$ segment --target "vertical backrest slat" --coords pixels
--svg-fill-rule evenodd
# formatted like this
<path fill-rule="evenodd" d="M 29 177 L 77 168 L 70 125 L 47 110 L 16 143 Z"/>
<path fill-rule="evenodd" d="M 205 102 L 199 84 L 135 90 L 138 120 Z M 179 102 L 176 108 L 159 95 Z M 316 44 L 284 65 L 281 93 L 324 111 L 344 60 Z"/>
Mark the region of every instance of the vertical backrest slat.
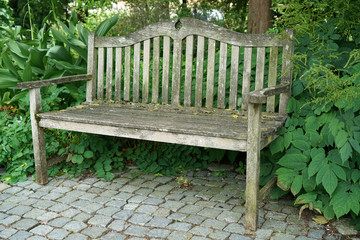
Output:
<path fill-rule="evenodd" d="M 184 106 L 188 106 L 187 107 L 191 106 L 191 98 L 192 84 L 192 80 L 193 60 L 193 45 L 194 39 L 193 35 L 191 35 L 186 37 L 186 53 L 185 72 L 185 80 L 184 99 Z"/>
<path fill-rule="evenodd" d="M 292 65 L 291 60 L 291 58 L 292 54 L 293 56 L 294 48 L 294 34 L 295 34 L 294 30 L 290 29 L 286 29 L 285 31 L 288 35 L 289 39 L 288 40 L 288 44 L 285 45 L 283 49 L 282 62 L 282 66 L 281 83 L 284 84 L 290 84 L 291 87 L 292 72 L 291 65 Z M 286 114 L 287 103 L 291 96 L 291 90 L 290 90 L 286 93 L 284 93 L 280 94 L 279 111 L 279 113 L 284 114 Z"/>
<path fill-rule="evenodd" d="M 255 86 L 255 90 L 258 90 L 264 88 L 264 79 L 265 61 L 265 47 L 258 47 L 257 50 L 257 60 L 256 67 Z"/>
<path fill-rule="evenodd" d="M 201 107 L 202 105 L 203 85 L 203 73 L 204 69 L 203 65 L 204 61 L 204 37 L 200 36 L 198 36 L 197 41 L 197 53 L 196 60 L 197 58 L 196 67 L 196 77 L 195 96 L 195 107 Z"/>
<path fill-rule="evenodd" d="M 116 101 L 120 101 L 121 99 L 121 87 L 122 69 L 122 48 L 116 48 L 116 53 L 115 72 L 115 99 Z"/>
<path fill-rule="evenodd" d="M 159 72 L 160 52 L 160 37 L 155 37 L 153 40 L 153 61 L 152 87 L 152 102 L 154 103 L 158 103 L 159 101 Z"/>
<path fill-rule="evenodd" d="M 226 84 L 226 78 L 227 58 L 227 44 L 222 42 L 220 44 L 220 48 L 219 67 L 219 71 L 218 90 L 218 100 L 217 107 L 220 108 L 225 108 L 225 104 Z"/>
<path fill-rule="evenodd" d="M 104 48 L 99 48 L 98 51 L 98 79 L 97 94 L 97 98 L 99 99 L 103 99 L 104 87 L 104 64 L 105 66 L 104 59 Z"/>
<path fill-rule="evenodd" d="M 91 102 L 95 99 L 96 89 L 96 75 L 97 69 L 96 67 L 97 51 L 95 47 L 95 36 L 94 32 L 89 34 L 88 45 L 88 55 L 87 68 L 87 72 L 88 74 L 92 74 L 93 76 L 91 80 L 87 81 L 86 92 L 86 100 L 87 102 Z"/>
<path fill-rule="evenodd" d="M 131 64 L 131 48 L 132 47 L 128 46 L 126 47 L 125 48 L 125 68 L 124 85 L 124 100 L 126 101 L 130 101 L 130 88 Z"/>
<path fill-rule="evenodd" d="M 242 94 L 242 104 L 241 109 L 245 111 L 246 109 L 247 111 L 248 104 L 247 97 L 247 93 L 250 93 L 251 73 L 252 53 L 252 47 L 245 47 L 244 50 L 244 64 L 243 75 Z"/>
<path fill-rule="evenodd" d="M 163 62 L 162 88 L 162 103 L 164 104 L 168 104 L 169 100 L 169 80 L 170 56 L 170 38 L 166 36 L 164 36 L 163 43 Z"/>
<path fill-rule="evenodd" d="M 145 40 L 144 43 L 144 51 L 143 74 L 143 79 L 142 98 L 142 102 L 144 103 L 148 103 L 149 101 L 149 77 L 150 59 L 150 40 Z"/>
<path fill-rule="evenodd" d="M 237 107 L 237 102 L 238 96 L 237 98 L 238 84 L 238 79 L 239 59 L 239 48 L 240 47 L 232 45 L 231 56 L 231 62 L 230 87 L 229 106 L 230 109 L 236 109 Z"/>
<path fill-rule="evenodd" d="M 276 86 L 277 73 L 278 61 L 278 47 L 271 47 L 270 50 L 269 66 L 268 81 L 268 87 Z M 275 96 L 270 96 L 272 97 L 268 97 L 267 102 L 267 106 L 266 108 L 267 112 L 275 112 Z"/>
<path fill-rule="evenodd" d="M 172 75 L 172 90 L 171 103 L 173 106 L 177 106 L 180 104 L 181 76 L 181 61 L 182 41 L 180 40 L 174 40 L 173 58 Z"/>
<path fill-rule="evenodd" d="M 139 87 L 140 69 L 140 49 L 141 45 L 140 43 L 136 43 L 134 46 L 134 59 L 133 78 L 133 102 L 138 102 L 139 100 Z"/>
<path fill-rule="evenodd" d="M 107 48 L 107 52 L 106 71 L 106 98 L 107 100 L 111 100 L 112 99 L 113 85 L 113 48 Z"/>
<path fill-rule="evenodd" d="M 209 108 L 213 108 L 214 90 L 214 86 L 215 66 L 215 47 L 216 41 L 212 39 L 209 39 L 208 41 L 208 45 L 207 74 L 206 94 L 206 107 Z"/>

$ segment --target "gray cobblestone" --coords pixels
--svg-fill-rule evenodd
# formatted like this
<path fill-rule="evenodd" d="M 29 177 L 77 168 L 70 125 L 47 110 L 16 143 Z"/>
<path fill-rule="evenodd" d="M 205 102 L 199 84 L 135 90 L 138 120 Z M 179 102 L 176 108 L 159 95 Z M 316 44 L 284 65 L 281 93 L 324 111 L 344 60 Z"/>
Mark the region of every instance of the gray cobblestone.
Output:
<path fill-rule="evenodd" d="M 93 239 L 100 237 L 105 231 L 106 231 L 108 230 L 104 227 L 99 227 L 95 226 L 93 227 L 89 227 L 83 230 L 81 233 L 90 237 Z"/>
<path fill-rule="evenodd" d="M 166 238 L 170 233 L 170 231 L 165 229 L 154 229 L 150 230 L 147 234 L 147 236 L 152 237 L 163 239 L 167 239 Z"/>
<path fill-rule="evenodd" d="M 0 224 L 2 224 L 6 226 L 9 226 L 15 222 L 21 219 L 20 217 L 15 215 L 12 215 L 8 217 L 1 220 L 0 219 Z"/>
<path fill-rule="evenodd" d="M 91 218 L 88 220 L 88 224 L 90 224 L 96 226 L 102 227 L 106 227 L 106 226 L 112 219 L 111 217 L 103 215 L 95 215 L 95 216 Z"/>
<path fill-rule="evenodd" d="M 241 225 L 236 223 L 233 223 L 229 224 L 226 228 L 225 226 L 224 231 L 240 234 L 244 234 L 245 233 L 245 229 L 244 226 Z"/>
<path fill-rule="evenodd" d="M 265 221 L 262 227 L 264 229 L 271 229 L 275 231 L 279 231 L 284 232 L 287 226 L 287 223 L 283 221 L 274 220 L 270 219 L 269 219 Z"/>
<path fill-rule="evenodd" d="M 135 195 L 137 196 L 134 196 L 129 199 L 128 198 L 128 203 L 134 203 L 138 204 L 142 202 L 148 198 L 145 196 L 139 195 Z"/>
<path fill-rule="evenodd" d="M 23 219 L 19 221 L 12 225 L 12 227 L 20 230 L 26 230 L 26 231 L 32 228 L 37 225 L 39 225 L 39 222 L 35 220 L 31 219 Z"/>
<path fill-rule="evenodd" d="M 46 213 L 38 217 L 37 216 L 37 220 L 44 221 L 49 221 L 59 216 L 60 215 L 54 212 L 46 212 Z"/>
<path fill-rule="evenodd" d="M 229 223 L 238 222 L 240 219 L 242 215 L 241 213 L 238 213 L 230 211 L 224 211 L 219 215 L 218 215 L 217 219 L 221 221 L 224 221 Z"/>
<path fill-rule="evenodd" d="M 32 237 L 32 234 L 26 231 L 19 231 L 17 232 L 8 239 L 11 240 L 23 240 L 30 237 L 31 235 Z"/>
<path fill-rule="evenodd" d="M 142 206 L 138 206 L 140 207 L 136 209 L 136 212 L 148 214 L 150 215 L 154 213 L 158 208 L 157 206 L 147 205 L 140 205 Z"/>
<path fill-rule="evenodd" d="M 31 233 L 43 236 L 47 235 L 47 234 L 53 230 L 53 228 L 49 226 L 45 225 L 40 225 L 36 227 L 29 231 L 31 232 Z"/>
<path fill-rule="evenodd" d="M 17 215 L 21 216 L 30 211 L 31 209 L 31 207 L 29 206 L 18 206 L 11 209 L 12 210 L 7 211 L 7 213 L 13 215 Z"/>
<path fill-rule="evenodd" d="M 151 221 L 146 224 L 146 226 L 153 227 L 164 228 L 170 224 L 173 221 L 167 218 L 159 217 L 155 216 Z"/>
<path fill-rule="evenodd" d="M 55 229 L 46 236 L 50 239 L 61 240 L 63 239 L 71 233 L 64 229 Z"/>
<path fill-rule="evenodd" d="M 214 231 L 211 228 L 207 227 L 200 226 L 196 226 L 190 230 L 189 233 L 196 235 L 205 236 L 206 236 L 212 233 Z"/>
<path fill-rule="evenodd" d="M 201 226 L 208 227 L 214 229 L 221 230 L 228 224 L 226 223 L 225 222 L 213 219 L 208 219 L 204 221 L 201 225 Z"/>
<path fill-rule="evenodd" d="M 149 229 L 145 227 L 132 225 L 133 226 L 128 227 L 124 233 L 127 235 L 142 237 L 145 237 L 146 235 L 149 231 Z"/>
<path fill-rule="evenodd" d="M 60 212 L 64 211 L 70 208 L 70 206 L 66 204 L 60 203 L 58 203 L 48 209 L 51 211 L 58 212 Z"/>
<path fill-rule="evenodd" d="M 185 205 L 185 204 L 180 202 L 174 201 L 166 201 L 165 203 L 160 205 L 161 207 L 171 209 L 169 210 L 176 211 Z"/>
<path fill-rule="evenodd" d="M 85 222 L 91 218 L 92 216 L 92 215 L 82 212 L 80 213 L 74 217 L 72 218 L 77 221 Z"/>
<path fill-rule="evenodd" d="M 123 210 L 121 211 L 120 211 L 117 213 L 113 215 L 113 218 L 117 219 L 126 220 L 128 219 L 133 215 L 134 211 L 132 210 Z"/>
<path fill-rule="evenodd" d="M 149 222 L 152 217 L 148 215 L 144 214 L 139 214 L 137 213 L 133 215 L 128 221 L 134 224 L 140 225 L 144 225 L 148 222 Z"/>
<path fill-rule="evenodd" d="M 67 236 L 65 240 L 88 240 L 88 237 L 87 236 L 80 233 L 72 233 L 74 234 L 70 234 L 68 237 Z"/>
<path fill-rule="evenodd" d="M 324 230 L 320 229 L 310 229 L 308 235 L 308 237 L 312 238 L 321 239 L 322 239 L 325 232 Z"/>
<path fill-rule="evenodd" d="M 121 220 L 115 220 L 107 227 L 109 228 L 116 231 L 123 231 L 125 228 L 125 223 L 126 225 L 125 221 Z"/>
<path fill-rule="evenodd" d="M 188 240 L 192 235 L 190 233 L 179 231 L 175 231 L 173 232 L 168 236 L 168 240 Z"/>
<path fill-rule="evenodd" d="M 212 239 L 218 240 L 222 240 L 227 239 L 230 234 L 230 233 L 222 231 L 220 231 L 216 230 L 216 231 L 210 234 L 209 237 Z"/>
<path fill-rule="evenodd" d="M 65 216 L 63 217 L 68 217 L 70 218 L 80 213 L 80 211 L 76 209 L 72 208 L 67 210 L 66 210 L 60 213 L 60 215 Z"/>
<path fill-rule="evenodd" d="M 170 219 L 177 221 L 182 221 L 188 217 L 188 216 L 187 214 L 179 213 L 175 212 L 177 213 L 174 213 L 167 217 Z"/>
<path fill-rule="evenodd" d="M 295 236 L 287 234 L 281 233 L 275 233 L 275 235 L 269 239 L 272 240 L 294 240 L 295 238 Z"/>
<path fill-rule="evenodd" d="M 108 233 L 100 239 L 105 240 L 123 240 L 127 237 L 126 236 L 116 232 L 110 232 Z"/>
<path fill-rule="evenodd" d="M 1 231 L 0 232 L 0 238 L 7 239 L 11 236 L 15 234 L 18 231 L 15 229 L 11 228 L 7 228 Z"/>
<path fill-rule="evenodd" d="M 61 218 L 57 218 L 49 222 L 48 225 L 55 227 L 59 227 L 58 228 L 62 227 L 67 223 L 71 221 L 71 219 L 69 218 L 59 217 Z"/>
<path fill-rule="evenodd" d="M 192 225 L 188 223 L 180 222 L 175 222 L 175 223 L 168 225 L 167 228 L 179 231 L 189 231 L 187 230 L 191 229 L 191 227 Z"/>
<path fill-rule="evenodd" d="M 198 214 L 202 216 L 213 218 L 215 218 L 221 214 L 219 213 L 223 212 L 220 210 L 208 208 L 204 208 L 206 209 L 201 210 Z"/>
<path fill-rule="evenodd" d="M 78 232 L 85 228 L 87 225 L 85 223 L 78 221 L 72 221 L 68 223 L 64 226 L 64 229 L 74 232 Z"/>

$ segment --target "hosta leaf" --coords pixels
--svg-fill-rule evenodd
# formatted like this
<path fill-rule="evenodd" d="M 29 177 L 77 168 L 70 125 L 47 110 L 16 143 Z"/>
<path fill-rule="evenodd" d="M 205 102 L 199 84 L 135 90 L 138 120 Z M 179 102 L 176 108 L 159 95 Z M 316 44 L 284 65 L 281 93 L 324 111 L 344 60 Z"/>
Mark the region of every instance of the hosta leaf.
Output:
<path fill-rule="evenodd" d="M 341 159 L 343 163 L 349 159 L 352 155 L 352 149 L 349 143 L 347 141 L 340 150 L 339 152 L 340 152 Z"/>
<path fill-rule="evenodd" d="M 334 139 L 335 141 L 336 147 L 339 148 L 343 147 L 346 142 L 347 142 L 348 138 L 348 133 L 346 131 L 342 130 L 340 130 L 336 135 Z"/>
<path fill-rule="evenodd" d="M 301 170 L 305 168 L 307 164 L 308 160 L 308 159 L 305 155 L 299 154 L 285 154 L 278 162 L 278 164 L 284 167 L 297 170 Z"/>
<path fill-rule="evenodd" d="M 281 189 L 285 191 L 289 190 L 294 178 L 298 175 L 298 171 L 293 170 L 291 169 L 283 168 L 279 168 L 276 172 L 277 176 L 278 174 L 277 186 Z"/>
<path fill-rule="evenodd" d="M 338 179 L 337 177 L 330 167 L 329 167 L 324 174 L 322 180 L 322 184 L 327 192 L 329 192 L 330 197 L 336 188 L 338 184 Z"/>
<path fill-rule="evenodd" d="M 301 175 L 297 175 L 294 179 L 294 180 L 291 186 L 291 191 L 294 196 L 298 194 L 300 191 L 302 187 L 302 182 L 303 176 Z"/>

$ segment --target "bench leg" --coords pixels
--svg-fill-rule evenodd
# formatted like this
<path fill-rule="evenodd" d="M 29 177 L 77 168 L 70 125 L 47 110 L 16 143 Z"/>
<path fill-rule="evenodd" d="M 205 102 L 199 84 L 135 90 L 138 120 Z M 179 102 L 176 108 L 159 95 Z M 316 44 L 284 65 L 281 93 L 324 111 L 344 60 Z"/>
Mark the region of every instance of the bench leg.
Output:
<path fill-rule="evenodd" d="M 247 232 L 251 232 L 256 231 L 257 226 L 258 222 L 258 211 L 259 189 L 260 162 L 260 146 L 261 126 L 260 128 L 261 120 L 261 112 L 262 104 L 248 104 L 248 129 L 247 152 L 247 159 L 246 182 L 246 203 L 245 224 Z"/>
<path fill-rule="evenodd" d="M 35 88 L 33 89 L 29 89 L 30 101 L 30 112 L 32 131 L 33 144 L 35 164 L 36 175 L 36 179 L 37 183 L 42 184 L 46 184 L 48 181 L 47 168 L 46 153 L 45 144 L 44 133 L 43 129 L 39 125 L 38 121 L 36 118 L 36 114 L 41 111 L 41 103 L 40 88 Z"/>

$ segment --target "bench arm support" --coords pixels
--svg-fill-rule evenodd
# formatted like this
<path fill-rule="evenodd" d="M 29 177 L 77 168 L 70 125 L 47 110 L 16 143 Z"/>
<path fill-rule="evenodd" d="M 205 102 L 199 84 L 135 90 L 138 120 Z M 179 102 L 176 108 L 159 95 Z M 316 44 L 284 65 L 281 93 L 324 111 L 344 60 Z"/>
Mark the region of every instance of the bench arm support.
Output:
<path fill-rule="evenodd" d="M 92 80 L 92 75 L 90 74 L 82 74 L 84 75 L 79 75 L 69 76 L 51 79 L 37 81 L 23 82 L 18 83 L 18 88 L 30 88 L 28 89 L 38 88 L 46 86 L 54 85 L 63 83 L 67 83 L 80 81 L 87 80 L 87 81 Z"/>
<path fill-rule="evenodd" d="M 288 92 L 290 89 L 290 84 L 281 84 L 279 85 L 262 89 L 250 92 L 247 95 L 248 103 L 259 104 L 261 104 L 266 103 L 267 99 L 267 97 L 282 93 Z"/>

